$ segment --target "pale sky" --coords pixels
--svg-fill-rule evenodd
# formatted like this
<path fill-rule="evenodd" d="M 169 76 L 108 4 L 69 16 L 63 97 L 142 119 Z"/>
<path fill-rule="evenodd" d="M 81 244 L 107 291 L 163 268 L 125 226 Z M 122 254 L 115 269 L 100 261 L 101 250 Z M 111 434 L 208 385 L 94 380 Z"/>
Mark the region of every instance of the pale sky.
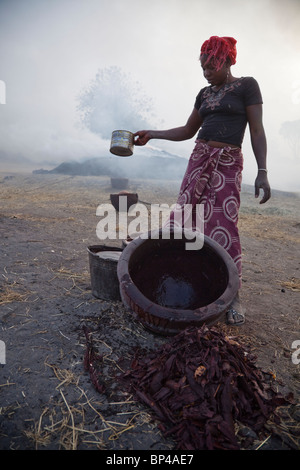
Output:
<path fill-rule="evenodd" d="M 154 114 L 152 128 L 168 128 L 183 125 L 192 111 L 196 95 L 206 84 L 198 61 L 201 44 L 212 35 L 236 37 L 237 41 L 237 64 L 232 67 L 233 76 L 254 76 L 260 85 L 264 101 L 264 124 L 268 142 L 268 163 L 270 184 L 276 189 L 300 191 L 300 155 L 294 155 L 287 141 L 278 133 L 283 122 L 300 120 L 300 0 L 230 0 L 213 2 L 208 0 L 116 0 L 0 0 L 0 95 L 0 170 L 5 170 L 4 155 L 33 161 L 37 169 L 46 161 L 56 164 L 66 160 L 103 155 L 109 148 L 109 142 L 78 126 L 77 96 L 95 77 L 98 70 L 111 66 L 117 66 L 139 83 L 153 102 Z M 249 141 L 249 131 L 247 131 L 243 149 L 245 165 L 243 182 L 252 184 L 256 175 L 256 163 Z M 153 145 L 188 158 L 194 145 L 194 139 L 181 143 L 151 141 Z M 3 84 L 7 87 L 4 95 Z M 134 132 L 139 128 L 129 129 Z"/>

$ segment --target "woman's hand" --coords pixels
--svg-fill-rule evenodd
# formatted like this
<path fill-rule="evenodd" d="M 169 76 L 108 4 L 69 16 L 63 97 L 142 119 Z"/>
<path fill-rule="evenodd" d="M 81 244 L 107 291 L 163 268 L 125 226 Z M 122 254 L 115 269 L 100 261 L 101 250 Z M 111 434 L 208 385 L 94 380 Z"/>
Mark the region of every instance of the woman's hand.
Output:
<path fill-rule="evenodd" d="M 266 202 L 270 199 L 271 195 L 271 191 L 267 176 L 267 173 L 264 171 L 258 171 L 258 174 L 255 181 L 255 197 L 258 198 L 259 196 L 260 189 L 262 189 L 264 194 L 262 199 L 260 200 L 260 204 L 262 204 Z"/>
<path fill-rule="evenodd" d="M 138 130 L 135 134 L 134 132 L 134 138 L 137 137 L 136 141 L 135 139 L 134 141 L 134 145 L 141 146 L 145 145 L 148 141 L 152 138 L 151 131 L 147 130 L 143 130 L 139 131 Z"/>

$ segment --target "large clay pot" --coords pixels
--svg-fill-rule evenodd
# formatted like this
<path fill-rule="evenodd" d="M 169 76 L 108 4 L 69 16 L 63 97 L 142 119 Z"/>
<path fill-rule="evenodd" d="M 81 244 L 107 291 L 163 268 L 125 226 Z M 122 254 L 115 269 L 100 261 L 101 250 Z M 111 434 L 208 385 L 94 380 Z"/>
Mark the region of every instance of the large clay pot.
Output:
<path fill-rule="evenodd" d="M 172 335 L 187 327 L 192 326 L 210 325 L 220 320 L 225 314 L 237 293 L 239 286 L 238 272 L 234 262 L 227 252 L 216 242 L 203 235 L 203 247 L 198 250 L 187 250 L 187 244 L 192 241 L 183 234 L 180 239 L 176 238 L 171 234 L 171 239 L 163 239 L 159 230 L 159 239 L 151 238 L 150 231 L 147 238 L 139 237 L 129 243 L 123 251 L 118 262 L 117 273 L 119 281 L 121 298 L 123 302 L 146 327 L 154 332 L 165 335 Z"/>

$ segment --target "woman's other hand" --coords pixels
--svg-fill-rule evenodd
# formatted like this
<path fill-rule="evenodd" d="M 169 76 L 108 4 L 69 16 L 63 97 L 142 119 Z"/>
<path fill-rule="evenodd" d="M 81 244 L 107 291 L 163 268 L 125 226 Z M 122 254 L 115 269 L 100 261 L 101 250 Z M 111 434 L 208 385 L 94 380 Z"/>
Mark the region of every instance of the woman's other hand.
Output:
<path fill-rule="evenodd" d="M 271 191 L 267 176 L 267 173 L 264 171 L 258 171 L 258 174 L 255 181 L 255 197 L 257 198 L 259 197 L 260 189 L 264 190 L 263 191 L 263 196 L 261 200 L 260 199 L 260 204 L 262 204 L 266 202 L 270 199 L 271 195 Z"/>

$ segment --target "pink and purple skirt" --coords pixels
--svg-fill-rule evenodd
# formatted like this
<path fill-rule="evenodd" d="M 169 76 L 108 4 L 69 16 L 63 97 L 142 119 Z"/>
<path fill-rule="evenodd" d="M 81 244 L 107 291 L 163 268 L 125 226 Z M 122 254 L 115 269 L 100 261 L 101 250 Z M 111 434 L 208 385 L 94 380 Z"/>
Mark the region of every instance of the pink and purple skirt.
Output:
<path fill-rule="evenodd" d="M 243 163 L 243 157 L 241 149 L 228 147 L 221 148 L 213 147 L 197 140 L 189 161 L 182 183 L 176 205 L 182 208 L 186 205 L 189 205 L 195 209 L 196 205 L 203 204 L 204 210 L 204 234 L 214 240 L 226 250 L 232 258 L 236 264 L 241 282 L 242 269 L 241 254 L 241 247 L 238 226 L 238 219 L 240 203 L 240 197 Z M 174 213 L 171 213 L 167 226 L 172 226 L 172 221 L 174 221 Z"/>

